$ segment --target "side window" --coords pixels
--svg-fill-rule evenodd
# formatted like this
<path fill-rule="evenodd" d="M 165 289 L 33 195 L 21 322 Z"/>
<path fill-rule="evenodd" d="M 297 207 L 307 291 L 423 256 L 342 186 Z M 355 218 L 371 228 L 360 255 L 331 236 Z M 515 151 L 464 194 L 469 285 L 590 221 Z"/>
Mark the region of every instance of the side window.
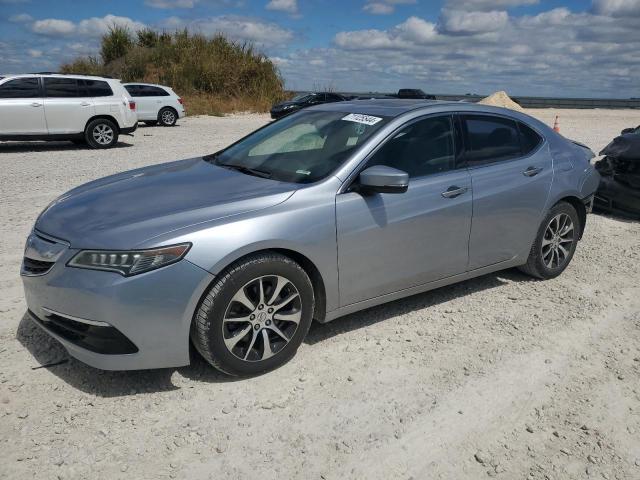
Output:
<path fill-rule="evenodd" d="M 144 90 L 144 96 L 169 96 L 168 91 L 167 93 L 164 89 L 157 87 L 149 86 L 146 86 L 142 87 Z"/>
<path fill-rule="evenodd" d="M 527 155 L 537 148 L 542 141 L 542 137 L 536 132 L 532 129 L 523 123 L 518 122 L 518 127 L 519 127 L 522 149 L 522 154 Z"/>
<path fill-rule="evenodd" d="M 51 77 L 44 77 L 45 96 L 51 98 L 73 98 L 78 97 L 78 87 L 76 79 Z"/>
<path fill-rule="evenodd" d="M 29 77 L 27 78 L 20 78 L 8 81 L 0 86 L 0 98 L 37 98 L 41 97 L 38 78 L 34 77 Z"/>
<path fill-rule="evenodd" d="M 466 151 L 465 158 L 468 166 L 472 167 L 507 160 L 521 156 L 521 149 L 518 129 L 515 121 L 509 119 L 491 116 L 473 115 L 462 116 L 466 129 Z"/>
<path fill-rule="evenodd" d="M 94 80 L 84 80 L 88 95 L 88 96 L 93 97 L 97 97 L 112 96 L 113 92 L 109 85 L 106 81 Z"/>
<path fill-rule="evenodd" d="M 444 116 L 428 117 L 417 121 L 401 129 L 376 152 L 368 162 L 368 166 L 379 165 L 386 165 L 409 173 L 410 178 L 419 177 L 455 169 L 455 161 L 452 116 Z"/>

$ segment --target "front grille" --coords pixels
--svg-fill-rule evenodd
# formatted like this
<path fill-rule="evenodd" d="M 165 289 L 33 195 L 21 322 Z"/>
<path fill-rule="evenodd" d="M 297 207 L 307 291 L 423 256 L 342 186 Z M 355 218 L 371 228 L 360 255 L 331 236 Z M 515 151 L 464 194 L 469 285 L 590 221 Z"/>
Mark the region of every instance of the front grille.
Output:
<path fill-rule="evenodd" d="M 114 327 L 110 326 L 102 326 L 92 325 L 74 320 L 55 314 L 48 314 L 42 319 L 36 316 L 33 312 L 29 311 L 31 318 L 45 328 L 58 335 L 64 339 L 80 347 L 99 354 L 130 354 L 138 352 L 138 348 L 127 337 Z"/>
<path fill-rule="evenodd" d="M 53 266 L 56 262 L 51 262 L 35 260 L 24 256 L 23 261 L 22 269 L 25 274 L 32 275 L 42 275 L 47 273 Z"/>

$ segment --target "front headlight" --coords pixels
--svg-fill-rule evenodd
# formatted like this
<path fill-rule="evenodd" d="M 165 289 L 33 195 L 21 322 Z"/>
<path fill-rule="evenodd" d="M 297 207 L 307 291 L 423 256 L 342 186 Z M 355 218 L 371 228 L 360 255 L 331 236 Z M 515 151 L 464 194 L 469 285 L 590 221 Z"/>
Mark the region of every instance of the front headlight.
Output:
<path fill-rule="evenodd" d="M 85 250 L 81 251 L 70 260 L 67 265 L 71 267 L 99 270 L 111 271 L 119 273 L 124 276 L 130 276 L 156 269 L 176 262 L 183 258 L 191 246 L 190 243 L 143 250 L 121 251 L 91 250 Z"/>

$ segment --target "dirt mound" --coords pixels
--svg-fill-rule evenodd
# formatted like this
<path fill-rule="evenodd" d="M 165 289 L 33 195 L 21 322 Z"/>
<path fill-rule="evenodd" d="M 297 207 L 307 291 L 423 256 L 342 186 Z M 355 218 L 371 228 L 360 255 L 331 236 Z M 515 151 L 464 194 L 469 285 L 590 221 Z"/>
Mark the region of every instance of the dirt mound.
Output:
<path fill-rule="evenodd" d="M 506 108 L 518 111 L 524 111 L 524 109 L 517 103 L 510 98 L 505 91 L 498 91 L 479 101 L 480 104 Z"/>

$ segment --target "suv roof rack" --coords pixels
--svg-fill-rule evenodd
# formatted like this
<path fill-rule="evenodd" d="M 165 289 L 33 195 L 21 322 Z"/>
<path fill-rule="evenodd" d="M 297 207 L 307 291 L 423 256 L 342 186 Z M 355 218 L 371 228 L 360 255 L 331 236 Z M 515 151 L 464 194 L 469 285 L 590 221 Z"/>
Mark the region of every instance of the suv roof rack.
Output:
<path fill-rule="evenodd" d="M 113 79 L 114 77 L 107 75 L 94 75 L 83 73 L 70 72 L 68 73 L 52 72 L 49 71 L 45 72 L 31 72 L 27 74 L 34 75 L 64 75 L 85 76 L 100 77 L 102 78 Z"/>

